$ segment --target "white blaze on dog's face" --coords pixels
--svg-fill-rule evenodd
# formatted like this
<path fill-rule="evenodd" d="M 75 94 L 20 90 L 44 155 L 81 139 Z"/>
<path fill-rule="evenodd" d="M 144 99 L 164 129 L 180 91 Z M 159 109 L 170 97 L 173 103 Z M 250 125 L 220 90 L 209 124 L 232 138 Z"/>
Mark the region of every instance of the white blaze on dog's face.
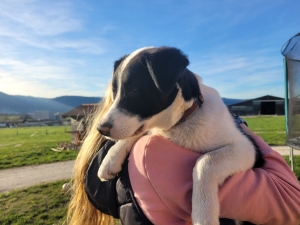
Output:
<path fill-rule="evenodd" d="M 181 53 L 181 51 L 175 48 L 163 47 L 160 48 L 151 47 L 139 49 L 115 62 L 112 81 L 113 97 L 114 102 L 102 119 L 98 126 L 98 130 L 104 135 L 113 139 L 124 139 L 144 132 L 155 126 L 159 127 L 163 123 L 157 124 L 152 124 L 159 120 L 155 119 L 159 114 L 168 111 L 168 107 L 172 104 L 177 95 L 180 87 L 182 101 L 190 102 L 190 100 L 197 97 L 200 92 L 198 83 L 195 77 L 189 73 L 183 72 L 189 63 L 187 57 Z M 184 112 L 178 112 L 181 114 Z"/>

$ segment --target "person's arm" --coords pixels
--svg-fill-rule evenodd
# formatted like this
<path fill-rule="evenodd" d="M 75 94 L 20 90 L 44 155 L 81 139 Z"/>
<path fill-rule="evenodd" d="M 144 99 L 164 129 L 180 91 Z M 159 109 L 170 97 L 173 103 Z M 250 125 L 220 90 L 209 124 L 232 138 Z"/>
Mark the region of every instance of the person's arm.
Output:
<path fill-rule="evenodd" d="M 289 225 L 296 225 L 300 223 L 300 186 L 295 176 L 281 155 L 273 150 L 259 137 L 254 134 L 251 130 L 244 125 L 241 125 L 244 131 L 252 137 L 258 145 L 266 162 L 263 168 L 257 168 L 244 172 L 238 173 L 227 179 L 220 188 L 219 194 L 219 198 L 221 206 L 221 217 L 238 219 L 244 221 L 249 221 L 256 224 Z"/>
<path fill-rule="evenodd" d="M 146 217 L 141 210 L 133 196 L 128 174 L 128 163 L 127 158 L 122 166 L 122 170 L 118 174 L 117 176 L 112 179 L 105 181 L 101 181 L 97 175 L 98 174 L 98 170 L 104 158 L 109 150 L 115 143 L 114 141 L 108 140 L 103 147 L 100 148 L 91 161 L 84 178 L 84 185 L 85 189 L 88 199 L 93 206 L 102 213 L 112 216 L 115 218 L 120 219 L 121 223 L 125 225 L 153 225 Z"/>
<path fill-rule="evenodd" d="M 91 161 L 84 178 L 84 184 L 86 193 L 89 200 L 92 205 L 97 209 L 103 213 L 109 215 L 113 216 L 115 218 L 119 218 L 118 206 L 117 201 L 116 183 L 119 177 L 117 176 L 113 179 L 103 182 L 97 177 L 97 173 L 100 165 L 111 146 L 113 146 L 115 142 L 108 140 L 99 150 L 95 155 Z"/>

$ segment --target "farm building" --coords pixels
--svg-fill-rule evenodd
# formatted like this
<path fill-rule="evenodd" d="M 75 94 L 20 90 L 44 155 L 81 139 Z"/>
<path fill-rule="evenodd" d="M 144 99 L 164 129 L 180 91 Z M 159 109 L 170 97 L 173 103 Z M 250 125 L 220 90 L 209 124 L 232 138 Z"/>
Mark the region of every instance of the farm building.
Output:
<path fill-rule="evenodd" d="M 36 111 L 32 114 L 32 118 L 33 118 L 37 120 L 53 120 L 55 119 L 54 114 L 54 112 L 48 111 Z"/>
<path fill-rule="evenodd" d="M 80 145 L 83 139 L 86 132 L 86 123 L 85 123 L 87 116 L 91 115 L 96 109 L 97 108 L 97 104 L 83 104 L 69 111 L 62 115 L 63 118 L 70 118 L 71 120 L 71 127 L 72 131 L 70 132 L 72 135 L 72 143 L 78 145 Z"/>
<path fill-rule="evenodd" d="M 277 97 L 268 95 L 261 97 L 249 100 L 248 100 L 234 104 L 228 106 L 229 110 L 237 115 L 241 116 L 250 115 L 284 115 L 285 111 L 284 110 L 284 98 Z"/>

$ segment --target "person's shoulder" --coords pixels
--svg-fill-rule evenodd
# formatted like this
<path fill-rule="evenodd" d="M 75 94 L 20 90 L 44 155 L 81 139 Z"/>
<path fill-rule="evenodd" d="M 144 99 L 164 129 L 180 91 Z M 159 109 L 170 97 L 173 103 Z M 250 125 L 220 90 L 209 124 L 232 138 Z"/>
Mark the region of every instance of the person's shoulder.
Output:
<path fill-rule="evenodd" d="M 171 221 L 166 224 L 175 224 L 174 220 L 178 219 L 179 221 L 186 220 L 186 221 L 190 220 L 190 215 L 192 182 L 192 171 L 196 161 L 199 157 L 199 153 L 186 149 L 174 143 L 170 140 L 164 137 L 156 135 L 148 135 L 141 138 L 135 145 L 130 154 L 128 167 L 129 169 L 129 174 L 132 186 L 140 206 L 145 210 L 146 216 L 150 218 L 155 223 L 155 221 Z M 175 219 L 174 215 L 174 211 L 177 216 Z"/>

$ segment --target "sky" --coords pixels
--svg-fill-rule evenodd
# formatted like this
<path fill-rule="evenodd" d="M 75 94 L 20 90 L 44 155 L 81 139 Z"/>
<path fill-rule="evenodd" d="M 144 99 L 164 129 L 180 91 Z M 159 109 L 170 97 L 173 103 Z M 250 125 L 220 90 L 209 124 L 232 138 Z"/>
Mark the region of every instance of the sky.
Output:
<path fill-rule="evenodd" d="M 222 97 L 227 98 L 247 99 L 270 95 L 284 98 L 284 82 L 283 57 L 280 51 L 285 42 L 300 31 L 300 0 L 253 0 L 249 1 L 231 0 L 155 0 L 149 1 L 141 0 L 111 1 L 90 0 L 0 0 L 0 91 L 10 95 L 22 95 L 49 98 L 67 95 L 102 97 L 111 78 L 114 61 L 139 48 L 147 46 L 170 46 L 180 48 L 188 57 L 190 62 L 189 69 L 202 77 L 203 83 L 217 89 Z"/>

